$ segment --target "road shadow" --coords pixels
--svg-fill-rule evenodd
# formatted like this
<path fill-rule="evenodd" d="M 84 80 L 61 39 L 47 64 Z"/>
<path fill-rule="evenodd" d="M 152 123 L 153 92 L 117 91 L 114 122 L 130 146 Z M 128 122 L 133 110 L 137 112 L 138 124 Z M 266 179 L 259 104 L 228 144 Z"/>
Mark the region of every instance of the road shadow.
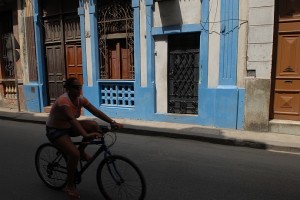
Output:
<path fill-rule="evenodd" d="M 130 128 L 126 127 L 119 132 L 130 134 L 150 136 L 156 136 L 172 138 L 179 139 L 186 139 L 199 141 L 203 142 L 207 142 L 215 144 L 220 144 L 224 145 L 237 146 L 254 148 L 259 149 L 268 149 L 268 145 L 265 143 L 252 140 L 243 140 L 232 137 L 225 136 L 223 131 L 221 129 L 200 127 L 195 126 L 193 127 L 187 128 L 183 128 L 172 132 L 167 130 L 143 130 L 134 128 Z M 242 134 L 244 133 L 239 133 Z"/>

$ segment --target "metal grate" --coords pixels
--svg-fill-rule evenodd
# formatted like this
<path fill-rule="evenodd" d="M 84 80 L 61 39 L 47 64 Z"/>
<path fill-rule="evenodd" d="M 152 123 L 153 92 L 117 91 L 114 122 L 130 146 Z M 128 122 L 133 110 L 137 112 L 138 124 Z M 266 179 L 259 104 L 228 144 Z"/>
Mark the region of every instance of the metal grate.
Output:
<path fill-rule="evenodd" d="M 199 70 L 199 50 L 178 50 L 170 52 L 170 60 L 168 82 L 168 113 L 191 114 L 198 114 L 198 92 Z"/>
<path fill-rule="evenodd" d="M 121 83 L 109 82 L 111 83 L 102 82 L 101 85 L 101 105 L 114 106 L 118 106 L 133 107 L 134 105 L 134 87 L 133 82 L 128 83 Z"/>
<path fill-rule="evenodd" d="M 2 60 L 4 68 L 4 78 L 13 78 L 15 77 L 14 70 L 13 53 L 12 43 L 11 38 L 11 34 L 9 33 L 7 34 L 2 34 L 1 38 L 1 42 L 3 46 L 2 47 Z"/>

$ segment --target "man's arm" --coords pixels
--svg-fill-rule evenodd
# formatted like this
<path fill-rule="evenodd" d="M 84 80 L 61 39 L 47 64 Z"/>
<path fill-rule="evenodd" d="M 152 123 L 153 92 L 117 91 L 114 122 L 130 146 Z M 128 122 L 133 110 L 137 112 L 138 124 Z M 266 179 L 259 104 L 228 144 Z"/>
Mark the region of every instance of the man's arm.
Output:
<path fill-rule="evenodd" d="M 116 122 L 108 116 L 103 112 L 98 109 L 90 103 L 84 107 L 95 116 L 99 118 L 108 123 L 113 124 Z"/>

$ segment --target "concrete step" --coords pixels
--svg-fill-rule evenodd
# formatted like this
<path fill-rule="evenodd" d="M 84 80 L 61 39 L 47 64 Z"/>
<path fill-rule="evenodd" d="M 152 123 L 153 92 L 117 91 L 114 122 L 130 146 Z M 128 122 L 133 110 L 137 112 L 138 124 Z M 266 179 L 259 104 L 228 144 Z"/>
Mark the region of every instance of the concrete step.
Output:
<path fill-rule="evenodd" d="M 269 130 L 270 132 L 286 134 L 296 135 L 300 136 L 300 121 L 283 120 L 279 120 L 275 119 L 269 122 Z"/>

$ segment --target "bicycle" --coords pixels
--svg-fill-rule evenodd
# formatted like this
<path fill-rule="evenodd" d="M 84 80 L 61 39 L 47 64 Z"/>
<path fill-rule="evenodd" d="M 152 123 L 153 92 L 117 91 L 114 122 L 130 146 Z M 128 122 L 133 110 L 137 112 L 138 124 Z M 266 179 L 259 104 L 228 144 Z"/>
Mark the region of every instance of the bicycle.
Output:
<path fill-rule="evenodd" d="M 88 145 L 98 145 L 100 146 L 89 161 L 84 161 L 80 159 L 76 175 L 76 184 L 80 184 L 82 175 L 86 170 L 96 159 L 100 154 L 104 152 L 104 157 L 98 166 L 96 176 L 98 188 L 105 198 L 110 200 L 119 199 L 128 199 L 132 200 L 136 199 L 141 200 L 145 198 L 146 190 L 146 185 L 144 177 L 141 171 L 135 163 L 126 157 L 119 155 L 114 155 L 110 152 L 109 148 L 115 143 L 117 139 L 114 127 L 100 126 L 103 134 L 106 133 L 101 139 L 92 141 L 85 143 Z M 65 187 L 67 182 L 67 158 L 51 143 L 44 143 L 38 147 L 35 156 L 35 166 L 39 176 L 48 187 L 59 190 Z M 106 135 L 112 137 L 112 142 L 110 145 L 106 145 L 105 140 Z M 79 145 L 83 142 L 72 142 L 76 145 Z M 109 133 L 113 133 L 115 135 L 107 134 Z"/>

